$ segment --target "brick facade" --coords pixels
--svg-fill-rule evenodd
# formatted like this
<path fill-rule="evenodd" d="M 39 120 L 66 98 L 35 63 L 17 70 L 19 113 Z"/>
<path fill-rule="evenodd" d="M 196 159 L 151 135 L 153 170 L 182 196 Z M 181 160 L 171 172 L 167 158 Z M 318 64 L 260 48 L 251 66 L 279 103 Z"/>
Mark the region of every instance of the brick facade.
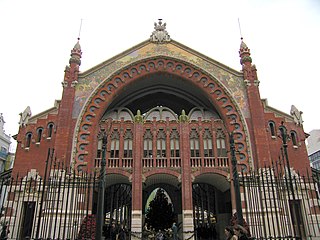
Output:
<path fill-rule="evenodd" d="M 282 140 L 278 137 L 279 133 L 278 129 L 283 121 L 289 133 L 294 131 L 297 140 L 288 142 L 288 154 L 291 167 L 304 173 L 310 169 L 305 143 L 306 136 L 301 125 L 297 124 L 292 116 L 269 107 L 265 101 L 260 99 L 259 84 L 255 66 L 251 64 L 250 49 L 242 42 L 240 48 L 242 72 L 233 70 L 172 40 L 163 44 L 146 41 L 123 53 L 84 72 L 79 72 L 81 50 L 79 41 L 71 51 L 70 65 L 66 67 L 61 101 L 53 108 L 30 118 L 28 123 L 20 128 L 17 137 L 18 143 L 14 168 L 14 173 L 22 174 L 34 168 L 43 175 L 48 148 L 54 148 L 56 159 L 66 165 L 72 165 L 78 172 L 95 170 L 95 159 L 99 157 L 99 142 L 98 135 L 104 125 L 106 116 L 113 116 L 107 149 L 107 177 L 119 176 L 132 184 L 132 210 L 139 215 L 143 208 L 143 187 L 149 180 L 160 181 L 163 176 L 170 176 L 181 191 L 182 199 L 182 209 L 181 218 L 189 219 L 193 209 L 192 194 L 192 182 L 207 181 L 207 176 L 211 176 L 210 182 L 221 188 L 228 184 L 231 191 L 233 210 L 235 203 L 233 188 L 228 181 L 230 177 L 229 150 L 229 133 L 234 132 L 239 168 L 245 171 L 269 165 L 278 160 L 281 153 Z M 142 163 L 142 159 L 150 157 L 145 156 L 144 133 L 150 129 L 153 135 L 153 153 L 157 154 L 158 146 L 157 136 L 161 130 L 166 134 L 166 156 L 152 156 L 149 160 L 151 165 L 147 168 Z M 150 107 L 158 107 L 159 100 L 161 104 L 169 102 L 171 108 L 180 107 L 171 117 L 145 119 Z M 124 155 L 125 131 L 133 131 L 132 159 L 128 160 Z M 172 158 L 170 135 L 174 130 L 179 133 L 179 159 Z M 199 135 L 199 155 L 192 156 L 190 141 L 192 130 Z M 204 139 L 205 133 L 210 133 L 213 140 L 214 157 L 206 156 L 207 150 Z M 203 107 L 213 114 L 209 118 L 204 115 L 191 119 L 192 107 Z M 111 135 L 113 131 L 119 132 L 119 157 L 110 155 L 116 152 Z M 115 117 L 120 111 L 120 107 L 127 108 L 131 107 L 126 115 Z M 38 128 L 43 128 L 41 141 L 37 142 L 36 137 Z M 31 145 L 26 148 L 26 137 L 28 133 L 32 133 Z M 50 123 L 54 125 L 51 137 L 47 137 Z M 215 144 L 221 139 L 227 144 L 224 148 Z M 226 157 L 216 155 L 222 150 L 226 150 Z M 275 133 L 272 137 L 270 121 L 274 126 Z M 136 112 L 142 108 L 146 109 L 141 116 Z M 113 109 L 118 109 L 117 113 L 109 113 Z M 188 110 L 186 115 L 182 114 L 182 110 Z M 186 221 L 186 229 L 191 226 Z M 190 102 L 183 105 L 189 98 Z"/>

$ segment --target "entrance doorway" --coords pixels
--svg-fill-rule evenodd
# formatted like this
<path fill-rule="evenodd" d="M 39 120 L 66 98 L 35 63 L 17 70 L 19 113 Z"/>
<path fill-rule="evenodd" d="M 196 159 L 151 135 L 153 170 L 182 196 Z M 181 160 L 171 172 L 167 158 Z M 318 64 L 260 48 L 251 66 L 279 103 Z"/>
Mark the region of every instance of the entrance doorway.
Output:
<path fill-rule="evenodd" d="M 224 192 L 221 191 L 212 185 L 207 183 L 194 183 L 192 186 L 193 208 L 195 239 L 208 239 L 212 240 L 219 239 L 223 239 L 224 235 L 223 231 L 225 226 L 229 225 L 229 221 L 231 217 L 231 201 L 230 188 Z"/>
<path fill-rule="evenodd" d="M 116 184 L 110 186 L 106 188 L 105 197 L 105 206 L 104 204 L 105 220 L 103 234 L 106 239 L 112 239 L 112 235 L 117 232 L 121 229 L 128 235 L 130 231 L 131 227 L 131 218 L 132 190 L 131 185 L 127 184 L 120 183 Z"/>
<path fill-rule="evenodd" d="M 171 200 L 169 196 L 164 189 L 160 188 L 156 188 L 150 195 L 147 202 L 146 206 L 145 223 L 149 230 L 150 229 L 154 229 L 157 233 L 160 229 L 160 231 L 165 231 L 169 229 L 170 229 L 174 221 L 175 223 L 175 216 L 173 206 Z"/>
<path fill-rule="evenodd" d="M 181 196 L 181 190 L 178 185 L 176 179 L 169 175 L 164 176 L 165 175 L 153 175 L 153 179 L 149 178 L 143 190 L 143 220 L 142 237 L 146 239 L 159 236 L 159 238 L 163 237 L 167 239 L 172 239 L 173 235 L 172 230 L 173 223 L 175 222 L 175 234 L 177 235 L 181 234 L 182 228 L 182 217 L 181 211 L 182 207 Z M 166 181 L 155 183 L 161 179 Z M 151 185 L 147 184 L 151 182 Z"/>
<path fill-rule="evenodd" d="M 27 239 L 31 237 L 32 230 L 34 217 L 35 207 L 35 202 L 28 201 L 23 203 L 23 216 L 21 234 L 21 239 Z"/>

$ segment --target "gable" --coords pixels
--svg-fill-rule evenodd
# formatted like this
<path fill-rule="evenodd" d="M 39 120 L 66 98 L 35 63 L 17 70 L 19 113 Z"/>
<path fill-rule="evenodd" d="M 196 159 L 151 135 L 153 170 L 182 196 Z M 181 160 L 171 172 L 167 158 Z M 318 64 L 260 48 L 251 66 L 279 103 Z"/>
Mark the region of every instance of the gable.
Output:
<path fill-rule="evenodd" d="M 79 80 L 76 87 L 75 100 L 73 111 L 73 118 L 77 118 L 86 102 L 90 96 L 100 84 L 108 80 L 122 69 L 142 60 L 149 59 L 155 59 L 161 57 L 169 57 L 190 64 L 212 76 L 219 84 L 223 85 L 226 89 L 234 98 L 242 112 L 244 117 L 249 117 L 248 103 L 247 99 L 245 86 L 243 82 L 243 74 L 224 65 L 177 42 L 172 40 L 168 43 L 162 44 L 158 44 L 147 41 L 143 42 L 136 46 L 100 64 L 84 72 L 79 74 Z"/>

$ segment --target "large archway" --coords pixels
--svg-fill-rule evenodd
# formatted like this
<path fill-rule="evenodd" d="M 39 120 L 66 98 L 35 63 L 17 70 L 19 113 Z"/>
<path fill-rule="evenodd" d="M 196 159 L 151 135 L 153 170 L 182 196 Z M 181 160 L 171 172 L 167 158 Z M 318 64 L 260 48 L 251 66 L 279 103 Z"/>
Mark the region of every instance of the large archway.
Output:
<path fill-rule="evenodd" d="M 192 198 L 196 192 L 192 192 L 193 179 L 201 173 L 216 173 L 221 172 L 225 179 L 227 174 L 230 170 L 228 147 L 229 134 L 232 130 L 238 149 L 239 162 L 245 169 L 249 163 L 249 153 L 247 145 L 246 125 L 240 110 L 229 92 L 221 83 L 205 72 L 198 69 L 190 64 L 168 58 L 143 60 L 120 70 L 97 87 L 85 104 L 77 125 L 78 130 L 75 148 L 75 169 L 80 171 L 84 168 L 91 168 L 96 167 L 92 161 L 101 150 L 100 140 L 96 137 L 100 131 L 107 130 L 108 140 L 107 166 L 106 168 L 108 176 L 112 174 L 126 176 L 132 184 L 132 228 L 135 233 L 141 232 L 143 221 L 144 191 L 152 191 L 157 187 L 164 188 L 166 183 L 179 198 L 174 206 L 179 210 L 176 214 L 177 222 L 183 224 L 183 234 L 189 237 L 199 225 L 200 220 L 194 219 L 193 205 Z M 209 182 L 199 181 L 198 184 L 213 184 Z M 200 223 L 205 223 L 203 218 Z M 192 222 L 197 222 L 196 227 Z"/>
<path fill-rule="evenodd" d="M 181 230 L 182 222 L 182 204 L 181 187 L 181 183 L 179 180 L 178 175 L 169 172 L 165 173 L 157 173 L 153 172 L 153 173 L 149 175 L 147 174 L 146 178 L 143 184 L 143 199 L 142 203 L 143 207 L 143 217 L 142 221 L 143 223 L 144 229 L 142 229 L 144 232 L 146 225 L 147 221 L 146 220 L 146 216 L 148 212 L 148 205 L 154 197 L 156 192 L 160 189 L 166 194 L 169 203 L 172 207 L 172 213 L 171 217 L 167 221 L 166 229 L 161 229 L 162 233 L 168 237 L 168 230 L 170 230 L 173 222 L 176 222 L 181 234 L 182 228 Z M 148 226 L 150 233 L 153 234 L 158 230 L 157 226 Z"/>
<path fill-rule="evenodd" d="M 192 185 L 193 196 L 194 226 L 196 239 L 208 239 L 212 240 L 224 238 L 224 230 L 225 226 L 229 225 L 229 220 L 231 217 L 232 208 L 231 191 L 231 186 L 229 181 L 227 181 L 226 177 L 216 173 L 205 173 L 197 176 L 194 181 Z"/>
<path fill-rule="evenodd" d="M 180 89 L 193 89 L 184 93 L 174 86 L 170 86 L 167 81 L 162 87 L 163 93 L 172 98 L 179 96 L 186 96 L 193 91 L 200 92 L 205 97 L 200 99 L 196 97 L 198 95 L 191 95 L 193 102 L 216 109 L 219 115 L 225 124 L 228 131 L 233 131 L 235 136 L 235 142 L 238 147 L 240 162 L 245 169 L 249 166 L 249 149 L 245 132 L 247 132 L 245 121 L 239 109 L 232 96 L 218 80 L 204 71 L 188 63 L 166 57 L 160 57 L 156 59 L 145 59 L 122 69 L 117 72 L 110 78 L 101 83 L 87 101 L 82 111 L 76 127 L 77 131 L 74 147 L 73 156 L 76 169 L 80 171 L 85 167 L 93 167 L 92 160 L 95 156 L 97 144 L 88 144 L 97 142 L 96 137 L 99 130 L 98 126 L 100 120 L 104 115 L 108 108 L 128 103 L 129 98 L 117 98 L 121 93 L 124 97 L 130 86 L 136 86 L 130 89 L 132 95 L 138 98 L 131 100 L 131 106 L 135 106 L 138 102 L 139 108 L 143 107 L 144 100 L 144 96 L 148 96 L 150 92 L 154 91 L 159 92 L 159 88 L 153 90 L 151 85 L 146 90 L 143 96 L 144 85 L 140 83 L 147 82 L 145 79 L 161 82 L 160 76 L 172 76 L 176 78 L 181 79 L 180 83 L 186 86 Z M 142 94 L 134 94 L 134 91 L 138 91 Z M 173 102 L 179 102 L 178 100 Z"/>

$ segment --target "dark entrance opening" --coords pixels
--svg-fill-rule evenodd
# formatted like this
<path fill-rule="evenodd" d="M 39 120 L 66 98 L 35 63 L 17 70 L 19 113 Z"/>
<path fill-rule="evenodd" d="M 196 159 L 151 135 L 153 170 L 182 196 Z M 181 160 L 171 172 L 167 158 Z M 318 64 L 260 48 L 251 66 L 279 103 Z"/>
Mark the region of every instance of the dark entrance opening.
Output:
<path fill-rule="evenodd" d="M 23 203 L 23 216 L 21 234 L 21 239 L 26 239 L 31 237 L 32 231 L 33 222 L 34 216 L 35 206 L 35 202 L 31 202 L 29 201 Z"/>
<path fill-rule="evenodd" d="M 296 236 L 298 236 L 302 239 L 306 239 L 306 237 L 303 220 L 301 208 L 301 204 L 300 200 L 289 200 L 289 204 L 290 208 L 291 218 L 293 226 L 294 231 Z"/>
<path fill-rule="evenodd" d="M 127 239 L 130 238 L 129 234 L 131 231 L 131 226 L 132 194 L 132 190 L 131 185 L 127 184 L 120 183 L 116 184 L 110 186 L 106 188 L 105 194 L 104 215 L 105 220 L 103 230 L 103 236 L 107 239 L 115 239 L 115 236 L 120 233 L 127 235 Z M 96 193 L 94 197 L 95 199 L 93 204 L 94 212 L 99 211 L 96 207 L 97 197 Z"/>
<path fill-rule="evenodd" d="M 156 232 L 160 231 L 164 231 L 171 228 L 172 225 L 175 220 L 175 217 L 172 203 L 170 203 L 168 198 L 165 192 L 162 188 L 158 188 L 155 197 L 150 201 L 149 206 L 146 212 L 146 216 L 145 221 L 149 229 L 155 229 Z"/>
<path fill-rule="evenodd" d="M 192 186 L 193 205 L 195 238 L 198 239 L 208 239 L 212 240 L 224 238 L 223 232 L 223 228 L 227 225 L 229 220 L 231 216 L 231 207 L 230 190 L 223 192 L 219 191 L 218 189 L 211 185 L 206 183 L 194 183 Z"/>

